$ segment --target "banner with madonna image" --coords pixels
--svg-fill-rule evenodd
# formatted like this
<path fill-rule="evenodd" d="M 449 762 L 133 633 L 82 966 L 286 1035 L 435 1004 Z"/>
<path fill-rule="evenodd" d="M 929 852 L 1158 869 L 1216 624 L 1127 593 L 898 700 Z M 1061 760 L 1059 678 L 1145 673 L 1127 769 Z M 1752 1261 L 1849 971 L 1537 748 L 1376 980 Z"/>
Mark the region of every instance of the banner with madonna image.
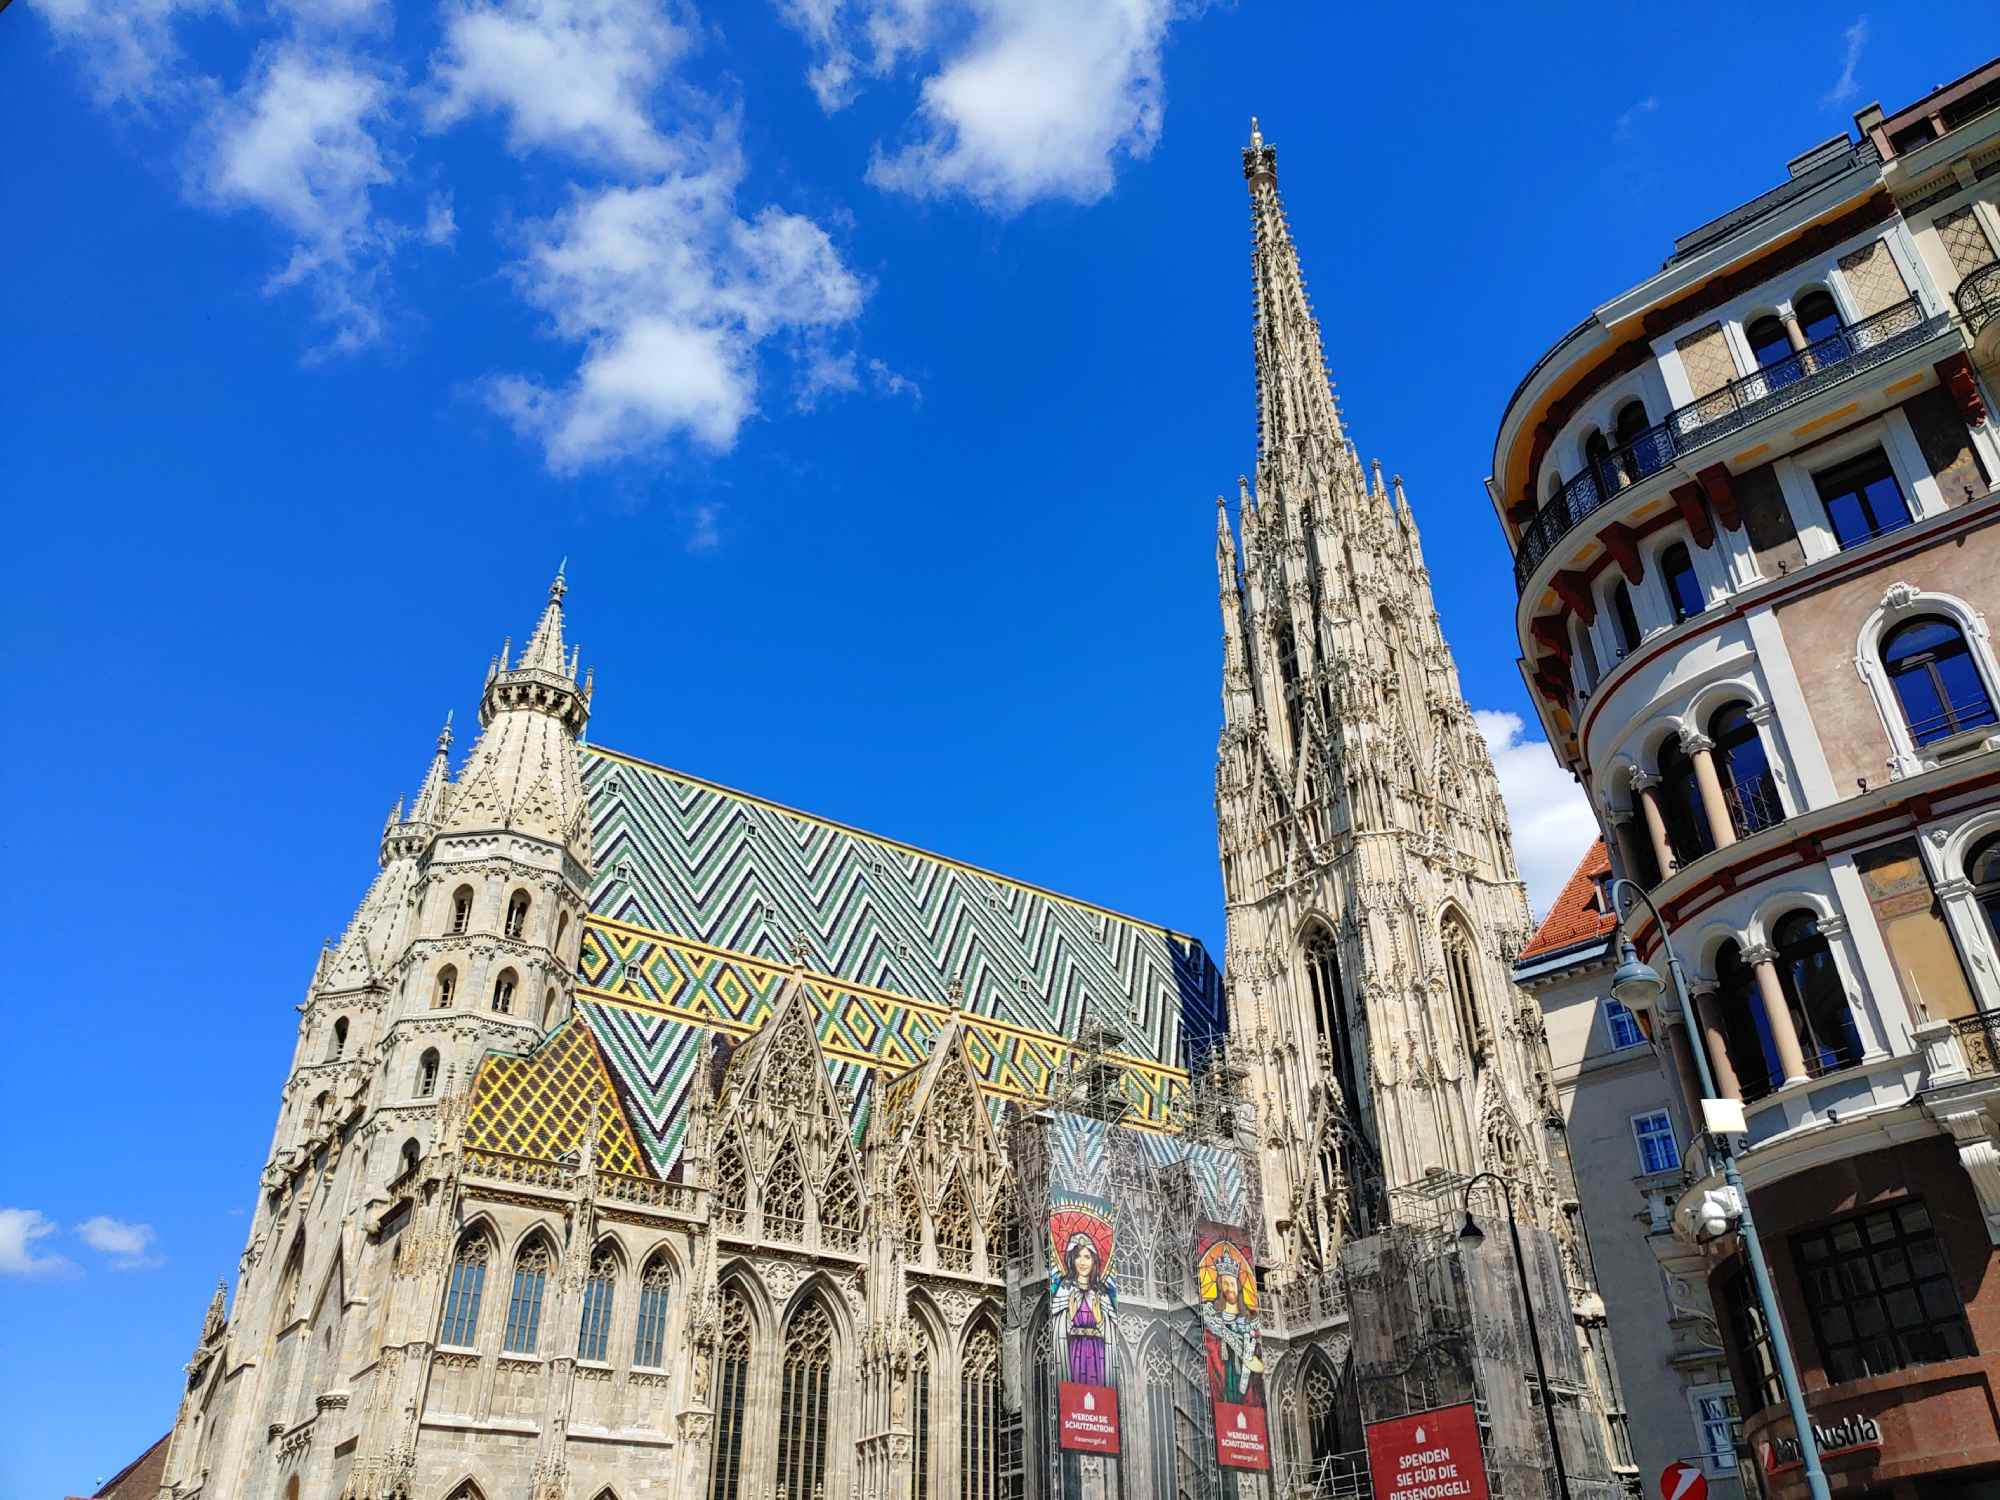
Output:
<path fill-rule="evenodd" d="M 1219 1465 L 1233 1469 L 1269 1472 L 1271 1468 L 1261 1338 L 1257 1324 L 1258 1286 L 1247 1231 L 1203 1220 L 1196 1225 L 1194 1249 L 1200 1302 L 1198 1316 L 1202 1327 Z"/>
<path fill-rule="evenodd" d="M 1058 1367 L 1059 1445 L 1066 1450 L 1114 1455 L 1120 1452 L 1119 1416 L 1111 1353 L 1117 1297 L 1116 1281 L 1110 1273 L 1113 1245 L 1113 1209 L 1108 1200 L 1059 1189 L 1051 1194 L 1049 1214 L 1050 1252 L 1050 1315 Z"/>

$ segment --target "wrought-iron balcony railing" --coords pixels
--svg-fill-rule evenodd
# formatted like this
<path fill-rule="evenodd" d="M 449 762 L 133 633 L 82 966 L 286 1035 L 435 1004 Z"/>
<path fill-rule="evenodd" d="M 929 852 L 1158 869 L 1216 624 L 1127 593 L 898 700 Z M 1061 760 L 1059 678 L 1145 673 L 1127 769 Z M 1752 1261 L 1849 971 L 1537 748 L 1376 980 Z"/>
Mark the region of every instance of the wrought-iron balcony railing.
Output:
<path fill-rule="evenodd" d="M 1977 269 L 1963 279 L 1955 295 L 1956 304 L 1969 334 L 1976 337 L 1986 325 L 2000 318 L 2000 260 L 1995 260 Z"/>
<path fill-rule="evenodd" d="M 1673 461 L 1771 414 L 1874 367 L 1942 331 L 1949 319 L 1944 313 L 1928 318 L 1914 297 L 1846 327 L 1679 408 L 1573 478 L 1535 514 L 1524 529 L 1516 548 L 1516 589 L 1525 589 L 1527 579 L 1564 536 L 1622 491 L 1669 466 Z M 1994 308 L 2000 312 L 2000 282 L 1992 290 Z"/>
<path fill-rule="evenodd" d="M 1766 772 L 1724 787 L 1723 798 L 1737 836 L 1743 838 L 1782 822 L 1785 815 L 1772 777 Z"/>
<path fill-rule="evenodd" d="M 1971 1078 L 1988 1077 L 2000 1072 L 2000 1012 L 1980 1011 L 1967 1016 L 1954 1018 L 1950 1023 Z"/>

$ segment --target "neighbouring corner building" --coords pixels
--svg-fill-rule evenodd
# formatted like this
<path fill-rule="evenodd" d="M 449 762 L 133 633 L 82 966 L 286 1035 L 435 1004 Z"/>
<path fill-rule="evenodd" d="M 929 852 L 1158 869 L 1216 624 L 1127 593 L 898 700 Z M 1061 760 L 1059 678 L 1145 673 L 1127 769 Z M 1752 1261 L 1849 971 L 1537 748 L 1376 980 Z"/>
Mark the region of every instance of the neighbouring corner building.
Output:
<path fill-rule="evenodd" d="M 585 742 L 594 685 L 568 644 L 561 577 L 518 657 L 504 649 L 485 675 L 476 742 L 454 774 L 445 733 L 413 799 L 387 818 L 375 883 L 313 972 L 233 1299 L 219 1287 L 196 1340 L 158 1494 L 185 1500 L 1236 1500 L 1366 1491 L 1365 1423 L 1462 1404 L 1481 1441 L 1487 1489 L 1510 1500 L 1555 1493 L 1528 1335 L 1538 1336 L 1574 1496 L 1615 1500 L 1637 1484 L 1539 1009 L 1509 978 L 1531 924 L 1495 774 L 1442 638 L 1409 501 L 1361 464 L 1343 429 L 1276 186 L 1276 153 L 1254 130 L 1243 158 L 1251 211 L 1260 438 L 1256 482 L 1216 523 L 1225 709 L 1214 792 L 1229 934 L 1221 972 L 1194 938 Z M 1535 1321 L 1527 1323 L 1503 1220 L 1506 1199 L 1520 1220 Z M 1467 1202 L 1490 1231 L 1477 1248 L 1459 1239 Z M 1422 1493 L 1475 1494 L 1463 1473 Z"/>
<path fill-rule="evenodd" d="M 1787 181 L 1679 239 L 1660 273 L 1600 306 L 1530 369 L 1504 411 L 1489 489 L 1514 552 L 1522 668 L 1552 747 L 1590 794 L 1606 837 L 1514 969 L 1541 997 L 1606 1296 L 1644 1465 L 1684 1457 L 1773 1500 L 1803 1500 L 1804 1479 L 1738 1238 L 1703 1136 L 1694 1048 L 1704 1048 L 1719 1091 L 1747 1108 L 1741 1164 L 1836 1495 L 2000 1495 L 2000 764 L 2000 671 L 1989 621 L 2000 602 L 2000 436 L 1992 419 L 2000 361 L 2000 59 L 1891 114 L 1878 106 L 1790 163 Z M 1633 1017 L 1609 1003 L 1611 918 L 1588 888 L 1613 870 L 1649 889 L 1695 992 Z M 1646 960 L 1665 973 L 1662 933 L 1643 911 L 1628 924 Z"/>

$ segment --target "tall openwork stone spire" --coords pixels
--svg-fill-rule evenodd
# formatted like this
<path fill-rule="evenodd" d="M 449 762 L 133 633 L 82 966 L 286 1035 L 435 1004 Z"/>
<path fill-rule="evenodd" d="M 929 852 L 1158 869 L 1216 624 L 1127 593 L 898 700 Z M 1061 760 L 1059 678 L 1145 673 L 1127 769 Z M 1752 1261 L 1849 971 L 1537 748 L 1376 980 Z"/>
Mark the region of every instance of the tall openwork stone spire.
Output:
<path fill-rule="evenodd" d="M 1256 482 L 1260 497 L 1268 497 L 1300 481 L 1324 487 L 1344 457 L 1345 439 L 1310 301 L 1278 190 L 1275 147 L 1266 143 L 1253 116 L 1249 144 L 1242 150 L 1243 170 L 1250 189 L 1253 241 L 1254 330 L 1259 408 L 1260 447 Z"/>

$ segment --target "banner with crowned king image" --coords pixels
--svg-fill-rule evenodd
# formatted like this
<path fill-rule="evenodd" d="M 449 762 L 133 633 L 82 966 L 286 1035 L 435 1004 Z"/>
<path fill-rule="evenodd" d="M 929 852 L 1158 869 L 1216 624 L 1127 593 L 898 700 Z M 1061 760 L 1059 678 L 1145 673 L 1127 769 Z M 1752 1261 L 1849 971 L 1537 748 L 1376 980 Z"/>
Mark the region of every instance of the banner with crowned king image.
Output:
<path fill-rule="evenodd" d="M 1051 1194 L 1049 1214 L 1050 1252 L 1050 1312 L 1059 1376 L 1059 1445 L 1066 1450 L 1114 1455 L 1120 1452 L 1119 1414 L 1112 1353 L 1118 1288 L 1110 1272 L 1113 1244 L 1113 1205 L 1101 1198 L 1059 1189 Z"/>
<path fill-rule="evenodd" d="M 1219 1465 L 1235 1469 L 1267 1472 L 1271 1469 L 1261 1337 L 1257 1324 L 1258 1287 L 1246 1230 L 1203 1220 L 1196 1225 L 1194 1252 L 1200 1301 L 1198 1315 L 1202 1329 Z"/>

